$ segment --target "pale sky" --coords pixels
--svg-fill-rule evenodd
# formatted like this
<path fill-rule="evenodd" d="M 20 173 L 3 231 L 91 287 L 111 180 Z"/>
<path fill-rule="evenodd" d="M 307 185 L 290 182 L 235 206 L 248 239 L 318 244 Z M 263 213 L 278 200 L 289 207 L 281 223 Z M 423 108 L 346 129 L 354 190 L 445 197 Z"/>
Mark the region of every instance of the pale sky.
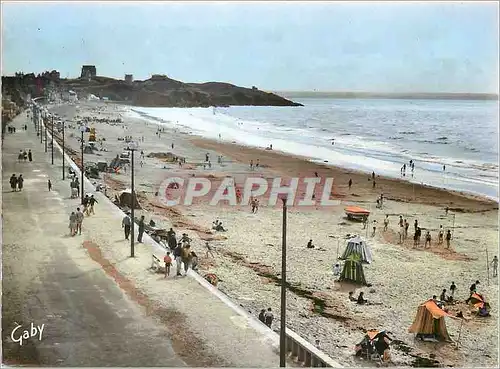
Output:
<path fill-rule="evenodd" d="M 186 82 L 222 81 L 248 87 L 253 85 L 269 90 L 370 91 L 391 92 L 485 92 L 494 93 L 498 91 L 498 2 L 394 3 L 331 2 L 217 3 L 73 3 L 11 3 L 2 1 L 2 75 L 11 74 L 17 71 L 38 72 L 55 69 L 60 71 L 62 77 L 78 77 L 82 64 L 95 64 L 99 75 L 122 78 L 126 72 L 133 74 L 135 79 L 147 79 L 153 72 Z"/>

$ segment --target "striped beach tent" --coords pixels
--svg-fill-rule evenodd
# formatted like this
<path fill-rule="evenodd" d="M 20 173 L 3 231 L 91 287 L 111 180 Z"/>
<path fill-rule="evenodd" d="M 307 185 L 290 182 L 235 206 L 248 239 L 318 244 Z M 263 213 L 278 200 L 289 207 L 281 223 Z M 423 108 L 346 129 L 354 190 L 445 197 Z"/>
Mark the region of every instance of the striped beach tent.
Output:
<path fill-rule="evenodd" d="M 356 254 L 360 256 L 360 262 L 370 264 L 373 260 L 373 258 L 371 250 L 364 240 L 363 240 L 358 236 L 349 239 L 346 247 L 340 259 L 345 261 L 350 255 Z"/>
<path fill-rule="evenodd" d="M 344 264 L 342 272 L 340 276 L 339 281 L 343 281 L 361 285 L 368 285 L 365 278 L 363 269 L 359 254 L 351 254 L 346 260 Z"/>

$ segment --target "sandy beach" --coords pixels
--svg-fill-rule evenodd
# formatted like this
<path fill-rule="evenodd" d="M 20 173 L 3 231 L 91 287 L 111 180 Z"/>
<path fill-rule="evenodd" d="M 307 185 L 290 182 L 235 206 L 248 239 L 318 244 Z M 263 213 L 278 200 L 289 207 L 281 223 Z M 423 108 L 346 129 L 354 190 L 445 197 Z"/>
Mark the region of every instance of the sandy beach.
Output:
<path fill-rule="evenodd" d="M 346 366 L 370 366 L 375 364 L 355 359 L 353 347 L 362 339 L 366 329 L 386 329 L 397 342 L 392 349 L 393 363 L 398 366 L 450 366 L 493 367 L 498 365 L 498 279 L 487 273 L 487 261 L 498 255 L 498 203 L 476 196 L 413 184 L 400 180 L 377 176 L 374 189 L 369 174 L 334 167 L 335 163 L 315 164 L 303 158 L 206 139 L 166 128 L 157 136 L 158 123 L 127 116 L 127 106 L 79 101 L 78 105 L 60 105 L 49 107 L 70 125 L 66 131 L 66 145 L 74 151 L 76 159 L 80 150 L 78 120 L 83 117 L 122 119 L 122 123 L 92 122 L 98 140 L 104 138 L 103 151 L 85 155 L 85 162 L 110 161 L 123 151 L 127 144 L 118 137 L 131 136 L 139 142 L 139 152 L 144 151 L 144 159 L 137 153 L 135 172 L 136 191 L 143 209 L 136 212 L 166 228 L 173 227 L 178 234 L 187 233 L 193 239 L 192 246 L 200 257 L 200 274 L 215 273 L 221 281 L 218 287 L 256 317 L 262 308 L 272 307 L 276 317 L 273 328 L 279 328 L 279 277 L 281 265 L 281 228 L 282 214 L 280 208 L 261 206 L 257 214 L 252 214 L 249 206 L 213 206 L 199 201 L 188 207 L 165 208 L 155 194 L 166 177 L 207 177 L 216 182 L 230 175 L 240 182 L 250 175 L 271 178 L 314 177 L 316 171 L 321 178 L 334 177 L 333 195 L 342 201 L 341 206 L 304 208 L 291 206 L 288 211 L 288 262 L 287 279 L 293 287 L 288 291 L 287 326 L 312 343 L 319 341 L 319 348 Z M 438 295 L 454 281 L 458 288 L 455 296 L 462 301 L 468 297 L 469 286 L 476 280 L 481 281 L 478 290 L 491 304 L 491 318 L 476 318 L 468 306 L 460 304 L 451 307 L 452 312 L 462 311 L 468 319 L 462 326 L 459 349 L 452 343 L 418 343 L 408 331 L 419 305 L 434 295 Z M 337 283 L 331 268 L 345 247 L 347 234 L 363 236 L 373 250 L 374 262 L 363 269 L 370 287 L 358 287 Z M 398 220 L 400 215 L 408 219 L 411 234 L 415 218 L 424 231 L 430 230 L 434 241 L 430 248 L 413 248 L 413 241 L 409 239 L 398 245 Z M 346 205 L 359 205 L 371 210 L 370 222 L 377 221 L 375 237 L 359 223 L 348 221 L 343 211 Z M 101 174 L 103 179 L 95 182 L 108 184 L 108 197 L 130 186 L 130 170 L 114 174 Z M 453 239 L 449 250 L 435 243 L 440 224 L 445 230 L 453 228 Z M 367 299 L 378 304 L 361 306 L 348 301 L 348 291 L 364 291 Z M 183 167 L 147 154 L 168 152 L 187 160 Z M 447 323 L 449 334 L 457 342 L 460 322 L 449 319 Z M 222 221 L 228 232 L 214 234 L 210 227 L 216 218 Z M 205 240 L 216 249 L 214 257 L 205 257 Z M 375 201 L 383 192 L 385 200 L 382 210 L 375 207 Z M 211 156 L 212 168 L 203 168 L 206 152 Z M 260 168 L 250 171 L 250 160 L 261 162 Z M 382 231 L 383 220 L 388 214 L 390 223 L 387 231 Z M 313 239 L 315 249 L 305 248 L 309 239 Z M 217 163 L 217 156 L 223 156 L 222 164 Z M 350 178 L 353 182 L 351 190 L 347 184 Z"/>

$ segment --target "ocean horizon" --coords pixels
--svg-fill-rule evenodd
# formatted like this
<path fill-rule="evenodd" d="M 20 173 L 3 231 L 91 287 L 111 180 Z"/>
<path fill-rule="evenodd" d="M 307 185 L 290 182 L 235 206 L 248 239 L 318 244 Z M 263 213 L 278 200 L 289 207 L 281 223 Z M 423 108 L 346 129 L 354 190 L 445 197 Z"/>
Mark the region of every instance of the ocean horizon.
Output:
<path fill-rule="evenodd" d="M 130 115 L 144 118 L 193 135 L 262 148 L 272 145 L 274 150 L 307 157 L 312 161 L 376 174 L 442 188 L 483 196 L 498 201 L 498 101 L 480 100 L 370 99 L 297 97 L 295 101 L 302 103 L 303 107 L 234 106 L 222 108 L 130 108 Z M 416 164 L 413 173 L 408 164 L 411 159 Z M 400 169 L 405 163 L 407 167 L 404 177 Z"/>

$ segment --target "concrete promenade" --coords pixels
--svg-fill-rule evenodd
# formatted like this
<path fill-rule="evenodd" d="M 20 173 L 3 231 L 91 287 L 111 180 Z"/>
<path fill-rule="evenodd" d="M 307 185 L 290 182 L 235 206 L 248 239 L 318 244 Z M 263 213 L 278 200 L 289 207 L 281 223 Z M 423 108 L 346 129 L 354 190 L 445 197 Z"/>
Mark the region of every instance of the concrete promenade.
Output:
<path fill-rule="evenodd" d="M 46 154 L 32 123 L 24 113 L 14 119 L 15 134 L 6 134 L 2 149 L 3 268 L 2 333 L 4 363 L 55 366 L 197 366 L 277 367 L 279 363 L 276 334 L 261 324 L 238 314 L 191 277 L 166 279 L 148 270 L 151 263 L 151 244 L 137 244 L 135 258 L 129 258 L 130 249 L 121 229 L 121 213 L 102 194 L 97 193 L 96 214 L 85 218 L 82 236 L 69 237 L 69 214 L 79 206 L 79 200 L 70 198 L 69 180 L 62 181 L 61 154 L 54 148 L 54 165 L 51 165 L 50 142 Z M 25 329 L 29 329 L 31 323 L 44 327 L 42 338 L 34 337 L 24 341 L 22 346 L 12 341 L 11 332 L 20 324 L 16 338 Z M 9 177 L 14 173 L 25 178 L 22 192 L 10 192 Z M 20 149 L 32 149 L 34 161 L 18 163 L 17 158 Z M 49 193 L 47 186 L 49 177 L 54 189 Z M 21 129 L 23 124 L 28 124 L 28 132 Z"/>

